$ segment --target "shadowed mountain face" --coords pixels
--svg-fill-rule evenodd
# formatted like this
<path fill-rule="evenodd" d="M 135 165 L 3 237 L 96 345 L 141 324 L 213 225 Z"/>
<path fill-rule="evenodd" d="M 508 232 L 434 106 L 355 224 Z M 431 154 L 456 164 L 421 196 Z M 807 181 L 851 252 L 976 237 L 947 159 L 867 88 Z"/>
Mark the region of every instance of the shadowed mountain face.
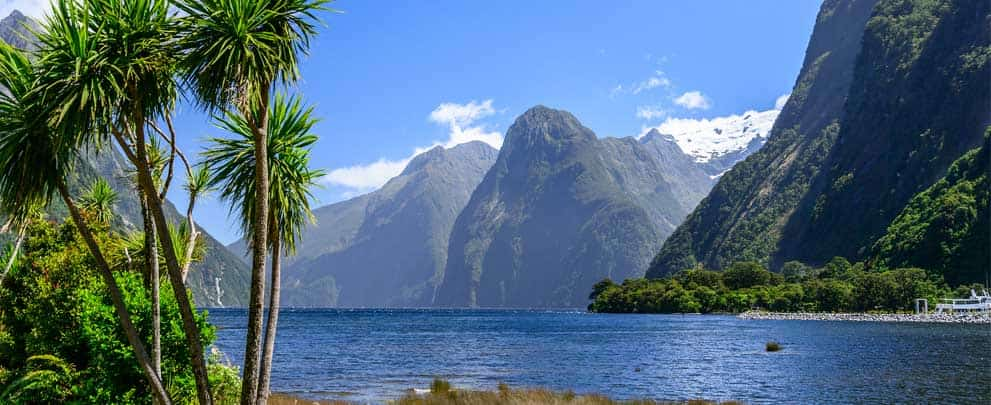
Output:
<path fill-rule="evenodd" d="M 458 217 L 451 235 L 445 279 L 434 304 L 452 306 L 580 306 L 586 303 L 590 285 L 606 276 L 616 279 L 641 276 L 654 251 L 710 185 L 708 177 L 669 139 L 653 133 L 640 141 L 630 138 L 600 140 L 569 113 L 538 106 L 527 111 L 510 127 L 497 161 L 473 194 L 467 206 Z"/>
<path fill-rule="evenodd" d="M 447 242 L 455 219 L 466 203 L 471 193 L 495 160 L 497 151 L 482 142 L 471 142 L 448 149 L 437 147 L 414 158 L 400 175 L 392 179 L 380 190 L 316 210 L 317 224 L 306 227 L 297 255 L 289 260 L 283 280 L 283 296 L 285 305 L 302 306 L 386 307 L 432 305 L 436 287 L 442 279 L 447 253 Z"/>
<path fill-rule="evenodd" d="M 198 229 L 205 243 L 206 250 L 203 261 L 192 264 L 186 283 L 191 290 L 196 306 L 207 307 L 240 306 L 246 303 L 248 288 L 248 267 L 224 246 L 202 229 Z M 73 193 L 78 196 L 99 176 L 105 178 L 118 194 L 118 201 L 113 209 L 117 214 L 114 225 L 118 231 L 127 232 L 142 230 L 142 214 L 140 204 L 129 175 L 131 164 L 115 148 L 106 147 L 100 152 L 86 151 L 80 159 L 68 184 Z M 0 39 L 16 47 L 29 50 L 35 48 L 25 27 L 36 29 L 39 24 L 17 11 L 0 21 Z M 167 218 L 176 223 L 185 220 L 170 201 L 166 201 L 164 207 Z M 49 210 L 54 218 L 66 218 L 68 214 L 63 204 L 57 199 Z"/>
<path fill-rule="evenodd" d="M 756 260 L 776 267 L 791 259 L 819 265 L 834 256 L 862 259 L 910 199 L 943 176 L 952 162 L 980 144 L 989 109 L 989 4 L 985 2 L 938 0 L 828 0 L 823 3 L 801 72 L 790 99 L 776 122 L 766 146 L 725 174 L 709 195 L 667 241 L 647 275 L 657 277 L 701 263 L 710 268 L 722 268 L 734 260 Z"/>

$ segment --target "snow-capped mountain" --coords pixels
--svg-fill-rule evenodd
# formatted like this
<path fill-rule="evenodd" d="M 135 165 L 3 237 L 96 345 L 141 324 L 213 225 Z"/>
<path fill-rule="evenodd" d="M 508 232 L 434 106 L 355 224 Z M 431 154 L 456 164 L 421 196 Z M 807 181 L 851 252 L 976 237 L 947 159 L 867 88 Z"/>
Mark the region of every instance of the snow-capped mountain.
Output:
<path fill-rule="evenodd" d="M 689 155 L 712 177 L 718 177 L 735 164 L 759 149 L 766 142 L 768 133 L 781 110 L 773 109 L 765 111 L 748 111 L 742 114 L 706 119 L 670 118 L 655 128 L 662 134 L 671 136 L 682 150 Z"/>

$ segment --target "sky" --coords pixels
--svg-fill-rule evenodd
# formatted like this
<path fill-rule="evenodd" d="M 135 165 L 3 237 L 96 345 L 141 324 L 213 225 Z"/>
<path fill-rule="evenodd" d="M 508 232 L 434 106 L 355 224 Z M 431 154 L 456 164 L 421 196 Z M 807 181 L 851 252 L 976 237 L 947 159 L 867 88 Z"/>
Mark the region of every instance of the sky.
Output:
<path fill-rule="evenodd" d="M 512 0 L 496 2 L 441 0 L 427 2 L 339 0 L 329 5 L 337 11 L 321 13 L 322 24 L 301 64 L 302 80 L 286 90 L 304 98 L 321 120 L 313 130 L 321 138 L 312 150 L 312 165 L 328 172 L 315 192 L 315 208 L 372 191 L 400 172 L 411 156 L 437 145 L 446 147 L 478 139 L 496 147 L 515 118 L 532 106 L 541 105 L 569 111 L 600 137 L 640 136 L 650 127 L 693 124 L 750 111 L 766 111 L 786 100 L 800 68 L 821 0 L 681 1 L 624 0 L 604 1 L 534 1 Z M 202 151 L 207 137 L 226 135 L 192 104 L 182 103 L 175 119 L 181 148 L 192 158 Z M 224 202 L 213 195 L 198 202 L 194 219 L 222 243 L 234 242 L 240 236 Z M 46 7 L 47 0 L 0 0 L 0 16 L 15 9 L 38 18 Z M 184 210 L 186 199 L 176 186 L 169 197 Z"/>

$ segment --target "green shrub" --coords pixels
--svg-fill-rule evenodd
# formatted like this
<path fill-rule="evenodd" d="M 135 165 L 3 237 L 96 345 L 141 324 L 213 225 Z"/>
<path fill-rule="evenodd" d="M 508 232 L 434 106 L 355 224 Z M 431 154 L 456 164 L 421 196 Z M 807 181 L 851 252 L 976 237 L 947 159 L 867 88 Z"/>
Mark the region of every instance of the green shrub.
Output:
<path fill-rule="evenodd" d="M 435 394 L 439 394 L 448 393 L 451 389 L 451 384 L 447 381 L 439 378 L 435 378 L 430 385 L 430 389 L 431 393 Z"/>

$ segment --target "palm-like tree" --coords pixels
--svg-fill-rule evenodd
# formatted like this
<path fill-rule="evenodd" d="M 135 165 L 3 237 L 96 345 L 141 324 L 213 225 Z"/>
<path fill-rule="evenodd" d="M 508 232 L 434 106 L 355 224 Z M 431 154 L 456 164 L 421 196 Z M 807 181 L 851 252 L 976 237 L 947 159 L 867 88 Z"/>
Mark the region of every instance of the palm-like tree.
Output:
<path fill-rule="evenodd" d="M 106 283 L 111 300 L 128 341 L 157 401 L 163 405 L 171 402 L 159 376 L 153 368 L 124 303 L 123 296 L 109 265 L 78 206 L 73 199 L 65 182 L 80 154 L 80 148 L 94 140 L 89 117 L 74 115 L 63 105 L 53 105 L 48 93 L 40 91 L 39 82 L 46 73 L 38 71 L 24 54 L 0 41 L 0 84 L 7 90 L 0 93 L 0 173 L 0 208 L 16 220 L 26 220 L 33 207 L 47 205 L 56 194 L 60 196 L 96 262 L 98 270 Z M 92 56 L 89 38 L 78 26 L 69 24 L 69 17 L 74 11 L 73 7 L 62 3 L 50 16 L 44 35 L 49 42 L 53 36 L 72 33 L 72 49 L 68 52 L 87 57 Z M 63 121 L 71 115 L 84 125 L 73 127 Z M 64 100 L 69 104 L 86 104 L 91 100 Z M 80 78 L 84 80 L 91 76 L 80 69 Z"/>
<path fill-rule="evenodd" d="M 113 206 L 118 200 L 118 194 L 103 177 L 98 177 L 91 185 L 89 189 L 83 194 L 79 200 L 80 207 L 97 221 L 103 224 L 110 224 L 114 216 Z"/>
<path fill-rule="evenodd" d="M 312 108 L 303 108 L 299 99 L 276 96 L 269 113 L 270 121 L 267 142 L 268 173 L 271 181 L 267 227 L 271 252 L 271 275 L 268 316 L 258 390 L 258 403 L 265 403 L 268 399 L 271 364 L 279 313 L 281 254 L 293 255 L 304 224 L 315 221 L 310 208 L 311 189 L 323 172 L 309 168 L 309 149 L 318 137 L 310 132 L 316 121 L 312 116 Z M 233 134 L 234 138 L 214 138 L 204 155 L 204 164 L 212 169 L 211 184 L 219 185 L 222 198 L 230 204 L 232 213 L 237 213 L 242 230 L 247 236 L 257 232 L 253 219 L 258 209 L 253 175 L 255 167 L 253 135 L 247 119 L 243 115 L 229 114 L 217 120 L 219 127 Z"/>
<path fill-rule="evenodd" d="M 211 111 L 239 112 L 250 130 L 255 165 L 253 174 L 255 207 L 251 221 L 253 230 L 249 244 L 252 251 L 252 267 L 241 401 L 245 405 L 258 401 L 258 391 L 264 293 L 264 271 L 266 258 L 269 188 L 267 146 L 270 99 L 273 83 L 291 84 L 299 78 L 298 56 L 308 50 L 310 36 L 315 34 L 315 12 L 322 9 L 327 0 L 180 0 L 176 5 L 188 15 L 184 19 L 186 33 L 181 42 L 186 53 L 182 65 L 186 83 L 192 88 L 201 107 Z"/>
<path fill-rule="evenodd" d="M 139 189 L 149 211 L 156 235 L 168 235 L 168 224 L 165 217 L 157 173 L 151 161 L 146 130 L 158 119 L 169 120 L 177 96 L 176 71 L 178 65 L 177 26 L 168 0 L 65 0 L 58 3 L 40 36 L 38 90 L 51 110 L 48 114 L 50 126 L 65 134 L 76 132 L 86 134 L 75 140 L 78 145 L 103 145 L 107 139 L 100 139 L 109 133 L 136 169 Z M 211 403 L 205 352 L 188 293 L 182 278 L 180 262 L 170 238 L 157 236 L 166 265 L 167 274 L 177 300 L 186 342 L 191 354 L 192 367 L 199 403 L 206 405 Z"/>

